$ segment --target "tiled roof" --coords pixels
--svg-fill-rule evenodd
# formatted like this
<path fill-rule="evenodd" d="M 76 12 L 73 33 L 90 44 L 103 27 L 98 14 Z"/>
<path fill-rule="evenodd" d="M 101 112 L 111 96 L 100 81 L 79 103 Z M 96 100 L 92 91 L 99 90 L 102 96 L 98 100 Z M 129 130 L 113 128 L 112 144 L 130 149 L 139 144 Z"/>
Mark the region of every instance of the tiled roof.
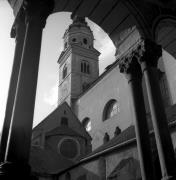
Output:
<path fill-rule="evenodd" d="M 36 126 L 34 127 L 32 131 L 33 131 L 33 134 L 41 133 L 41 128 L 44 132 L 48 132 L 55 128 L 57 124 L 57 118 L 58 118 L 60 113 L 64 110 L 63 109 L 67 110 L 71 114 L 73 118 L 71 119 L 69 119 L 69 121 L 73 121 L 73 120 L 78 124 L 79 130 L 77 133 L 81 136 L 83 136 L 88 139 L 92 139 L 90 135 L 85 129 L 82 125 L 80 121 L 74 113 L 70 107 L 67 103 L 68 102 L 64 102 L 61 104 L 53 111 L 43 120 Z"/>
<path fill-rule="evenodd" d="M 84 138 L 86 137 L 80 135 L 80 134 L 68 127 L 64 126 L 60 126 L 58 127 L 57 127 L 50 131 L 46 133 L 46 136 L 59 135 L 65 135 L 74 136 L 78 136 Z"/>
<path fill-rule="evenodd" d="M 128 176 L 128 179 L 134 179 L 135 176 L 135 179 L 139 179 L 141 178 L 140 167 L 139 161 L 131 157 L 130 158 L 124 159 L 118 164 L 108 177 L 108 179 L 112 179 L 116 178 L 121 179 L 126 179 Z M 124 173 L 125 171 L 125 175 Z"/>
<path fill-rule="evenodd" d="M 111 139 L 110 141 L 94 150 L 93 152 L 88 155 L 89 156 L 90 156 L 97 153 L 102 151 L 106 149 L 114 146 L 121 143 L 126 141 L 135 137 L 135 135 L 134 126 L 132 126 L 134 125 L 130 126 L 119 134 L 119 135 Z"/>
<path fill-rule="evenodd" d="M 30 163 L 32 170 L 32 172 L 36 173 L 45 174 L 54 174 L 73 165 L 74 163 L 71 161 L 58 154 L 57 152 L 53 151 L 47 147 L 45 149 L 39 148 L 41 147 L 36 147 L 32 146 L 31 148 L 30 157 Z"/>

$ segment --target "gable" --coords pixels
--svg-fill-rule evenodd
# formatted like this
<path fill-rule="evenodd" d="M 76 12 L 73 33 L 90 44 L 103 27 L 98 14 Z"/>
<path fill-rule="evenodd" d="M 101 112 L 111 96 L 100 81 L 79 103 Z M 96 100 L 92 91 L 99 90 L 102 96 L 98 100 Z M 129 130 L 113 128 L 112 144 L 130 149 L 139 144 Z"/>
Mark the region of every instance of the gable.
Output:
<path fill-rule="evenodd" d="M 80 136 L 85 137 L 85 138 L 90 140 L 91 138 L 91 137 L 82 125 L 81 123 L 76 116 L 72 111 L 71 109 L 66 102 L 65 102 L 60 105 L 51 113 L 42 121 L 34 128 L 33 129 L 33 138 L 34 138 L 40 134 L 42 132 L 46 133 L 60 126 L 61 124 L 61 119 L 64 117 L 68 119 L 68 127 L 70 128 L 79 134 Z"/>

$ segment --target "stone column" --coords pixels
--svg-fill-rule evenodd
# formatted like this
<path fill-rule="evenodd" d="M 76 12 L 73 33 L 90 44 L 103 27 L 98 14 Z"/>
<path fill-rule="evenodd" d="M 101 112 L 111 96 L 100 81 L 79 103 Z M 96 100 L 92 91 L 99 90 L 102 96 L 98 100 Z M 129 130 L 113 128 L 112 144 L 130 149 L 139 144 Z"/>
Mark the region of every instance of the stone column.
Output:
<path fill-rule="evenodd" d="M 173 146 L 168 126 L 168 124 L 164 107 L 161 93 L 158 80 L 158 75 L 157 66 L 159 58 L 162 56 L 162 47 L 149 40 L 141 40 L 141 41 L 137 48 L 138 50 L 137 54 L 142 70 L 145 80 L 150 109 L 152 120 L 154 131 L 156 142 L 159 158 L 161 168 L 162 176 L 162 180 L 167 180 L 176 179 L 176 166 Z"/>
<path fill-rule="evenodd" d="M 16 37 L 16 44 L 14 56 L 14 60 L 12 70 L 9 88 L 8 96 L 7 100 L 5 116 L 4 121 L 1 138 L 0 147 L 0 162 L 3 162 L 5 154 L 7 142 L 9 131 L 12 113 L 15 96 L 16 89 L 17 87 L 17 83 L 19 72 L 21 60 L 22 53 L 24 40 L 25 32 L 25 31 L 24 12 L 22 10 L 16 19 L 12 28 L 11 35 L 12 38 Z"/>
<path fill-rule="evenodd" d="M 44 27 L 48 16 L 52 11 L 54 7 L 54 1 L 50 0 L 37 0 L 39 1 L 31 0 L 25 0 L 24 5 L 26 25 L 26 29 L 24 45 L 20 70 L 17 86 L 17 89 L 14 104 L 12 118 L 8 140 L 7 148 L 6 152 L 5 161 L 11 163 L 7 166 L 7 162 L 5 166 L 9 167 L 11 168 L 5 168 L 9 170 L 7 171 L 12 171 L 12 173 L 5 173 L 5 176 L 10 176 L 19 177 L 24 179 L 28 178 L 30 171 L 28 164 L 30 150 L 32 129 L 35 98 L 37 82 L 40 53 L 42 35 L 42 31 Z"/>
<path fill-rule="evenodd" d="M 155 179 L 153 171 L 154 172 L 152 164 L 152 156 L 150 144 L 150 139 L 148 129 L 146 114 L 145 108 L 144 101 L 142 86 L 142 74 L 140 66 L 135 57 L 133 57 L 130 53 L 130 55 L 122 59 L 119 65 L 120 71 L 122 73 L 124 73 L 128 81 L 128 83 L 131 95 L 131 106 L 133 109 L 133 113 L 135 125 L 135 129 L 137 144 L 138 154 L 140 162 L 141 171 L 142 177 L 143 180 L 150 180 Z"/>

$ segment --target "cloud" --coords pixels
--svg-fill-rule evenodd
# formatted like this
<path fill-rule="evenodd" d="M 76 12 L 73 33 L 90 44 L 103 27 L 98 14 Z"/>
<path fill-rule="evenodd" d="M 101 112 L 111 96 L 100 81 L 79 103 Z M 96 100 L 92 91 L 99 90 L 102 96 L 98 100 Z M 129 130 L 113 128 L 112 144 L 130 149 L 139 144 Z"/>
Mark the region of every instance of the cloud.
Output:
<path fill-rule="evenodd" d="M 103 31 L 101 27 L 100 27 L 94 23 L 90 21 L 88 21 L 90 27 L 93 32 L 95 40 L 94 45 L 94 46 L 101 54 L 99 58 L 100 62 L 100 73 L 104 71 L 104 68 L 110 64 L 114 61 L 115 61 L 115 53 L 116 49 L 112 41 L 106 32 Z"/>
<path fill-rule="evenodd" d="M 108 57 L 109 56 L 111 58 L 115 59 L 115 55 L 114 57 L 115 53 L 115 49 L 114 45 L 110 39 L 108 39 L 110 38 L 106 36 L 102 41 L 101 39 L 101 43 L 102 45 L 99 50 L 101 52 L 100 59 L 103 59 Z"/>
<path fill-rule="evenodd" d="M 51 106 L 57 107 L 58 97 L 58 84 L 55 84 L 49 91 L 44 93 L 43 99 L 45 103 L 49 104 Z"/>

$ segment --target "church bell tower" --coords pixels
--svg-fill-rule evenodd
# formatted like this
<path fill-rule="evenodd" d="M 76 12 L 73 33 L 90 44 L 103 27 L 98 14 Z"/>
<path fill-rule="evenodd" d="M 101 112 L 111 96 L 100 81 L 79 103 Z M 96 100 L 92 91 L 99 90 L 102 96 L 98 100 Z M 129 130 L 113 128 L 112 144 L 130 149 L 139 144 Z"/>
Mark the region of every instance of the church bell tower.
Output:
<path fill-rule="evenodd" d="M 63 37 L 64 44 L 64 48 L 60 55 L 58 60 L 59 66 L 59 104 L 65 101 L 73 108 L 74 103 L 80 95 L 82 93 L 89 87 L 91 83 L 97 79 L 99 75 L 99 65 L 98 58 L 100 54 L 94 47 L 94 39 L 93 34 L 84 17 L 74 16 L 72 19 L 73 21 L 66 31 Z"/>

